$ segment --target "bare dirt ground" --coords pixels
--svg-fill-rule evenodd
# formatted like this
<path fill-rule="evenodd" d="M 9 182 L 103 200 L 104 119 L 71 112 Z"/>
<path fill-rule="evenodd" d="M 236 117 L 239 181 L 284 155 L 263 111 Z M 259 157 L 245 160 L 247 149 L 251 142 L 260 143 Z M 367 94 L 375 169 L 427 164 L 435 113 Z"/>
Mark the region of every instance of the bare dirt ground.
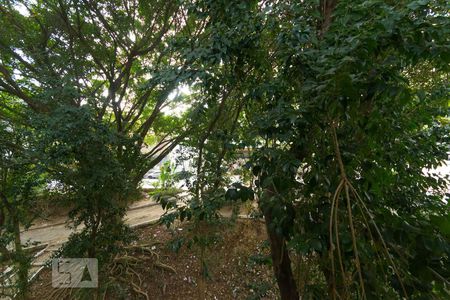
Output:
<path fill-rule="evenodd" d="M 130 255 L 142 262 L 135 265 L 126 272 L 120 273 L 122 284 L 116 286 L 110 285 L 106 293 L 104 299 L 221 299 L 276 299 L 277 291 L 270 264 L 269 251 L 265 229 L 263 222 L 252 220 L 240 220 L 234 224 L 227 222 L 214 226 L 200 226 L 194 227 L 189 223 L 173 228 L 168 229 L 159 225 L 153 225 L 135 229 L 138 237 L 138 244 L 151 244 L 152 254 L 135 253 Z M 60 299 L 77 299 L 90 298 L 98 292 L 98 300 L 104 296 L 99 290 L 92 290 L 88 292 L 76 289 L 68 290 L 61 294 L 51 287 L 51 269 L 45 268 L 38 276 L 32 285 L 31 294 L 31 299 L 56 299 L 55 294 Z M 201 248 L 198 243 L 190 243 L 196 236 L 210 236 L 209 246 Z M 107 286 L 106 282 L 111 282 L 112 274 L 100 274 L 100 286 Z"/>

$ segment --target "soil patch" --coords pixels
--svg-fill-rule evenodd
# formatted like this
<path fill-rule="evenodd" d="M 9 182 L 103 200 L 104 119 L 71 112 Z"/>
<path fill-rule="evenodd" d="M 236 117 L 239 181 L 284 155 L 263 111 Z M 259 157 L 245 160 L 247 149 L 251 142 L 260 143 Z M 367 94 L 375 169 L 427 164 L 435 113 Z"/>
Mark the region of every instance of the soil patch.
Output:
<path fill-rule="evenodd" d="M 137 258 L 141 263 L 133 264 L 133 267 L 121 273 L 124 284 L 115 284 L 109 285 L 104 299 L 146 299 L 145 295 L 152 299 L 276 299 L 278 294 L 272 271 L 269 248 L 264 223 L 253 220 L 240 220 L 235 223 L 227 221 L 214 225 L 194 225 L 189 222 L 169 229 L 160 225 L 156 225 L 135 229 L 138 238 L 137 245 L 146 245 L 147 252 L 127 252 L 127 257 Z M 51 270 L 47 268 L 37 277 L 31 288 L 31 299 L 49 299 L 58 294 L 58 299 L 75 299 L 93 295 L 97 292 L 93 289 L 88 293 L 81 293 L 76 289 L 68 290 L 63 294 L 55 293 L 55 289 L 51 288 Z M 106 279 L 106 275 L 100 275 L 100 284 L 104 291 L 99 294 L 99 299 L 103 298 Z"/>

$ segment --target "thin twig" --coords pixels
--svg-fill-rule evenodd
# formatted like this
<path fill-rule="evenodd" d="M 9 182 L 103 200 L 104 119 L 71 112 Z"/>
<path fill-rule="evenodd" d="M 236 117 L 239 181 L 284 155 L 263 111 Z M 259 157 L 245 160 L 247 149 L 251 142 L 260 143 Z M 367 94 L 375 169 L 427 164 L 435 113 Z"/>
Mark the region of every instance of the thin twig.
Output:
<path fill-rule="evenodd" d="M 389 253 L 389 251 L 386 244 L 384 239 L 381 234 L 381 232 L 378 227 L 373 217 L 362 199 L 356 190 L 351 184 L 350 187 L 359 202 L 367 212 L 370 218 L 381 241 L 387 257 L 391 264 L 398 278 L 404 294 L 406 298 L 408 298 L 405 287 L 404 286 L 398 270 L 396 266 Z"/>
<path fill-rule="evenodd" d="M 333 291 L 332 297 L 334 298 L 332 299 L 336 299 L 336 291 L 335 272 L 334 253 L 333 232 L 333 218 L 336 200 L 338 198 L 344 182 L 345 181 L 341 180 L 335 192 L 331 202 L 331 208 L 329 226 L 329 232 L 330 252 L 330 256 L 332 268 Z"/>

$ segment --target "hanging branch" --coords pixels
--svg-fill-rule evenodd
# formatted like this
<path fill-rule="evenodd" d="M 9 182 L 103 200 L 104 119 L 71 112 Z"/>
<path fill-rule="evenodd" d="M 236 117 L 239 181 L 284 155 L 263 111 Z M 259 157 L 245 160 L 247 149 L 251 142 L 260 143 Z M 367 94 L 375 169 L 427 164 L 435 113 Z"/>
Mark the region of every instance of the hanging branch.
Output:
<path fill-rule="evenodd" d="M 338 253 L 338 258 L 340 265 L 341 273 L 345 275 L 345 271 L 343 265 L 341 252 L 339 239 L 338 224 L 337 211 L 338 213 L 338 200 L 341 192 L 344 185 L 344 180 L 341 180 L 338 186 L 332 199 L 330 218 L 329 227 L 330 252 L 332 268 L 333 292 L 333 299 L 336 299 L 336 290 L 335 273 L 334 254 L 333 231 L 333 217 L 334 219 L 334 223 L 336 239 L 336 246 Z M 346 292 L 347 294 L 347 289 Z"/>
<path fill-rule="evenodd" d="M 353 194 L 358 201 L 357 204 L 358 204 L 363 207 L 367 214 L 370 218 L 381 241 L 386 255 L 392 266 L 395 273 L 398 278 L 404 294 L 407 299 L 408 297 L 404 285 L 397 268 L 389 253 L 389 251 L 383 237 L 382 238 L 381 232 L 375 222 L 373 217 L 357 191 L 356 190 L 351 184 L 350 186 L 349 185 L 350 189 L 351 189 Z"/>
<path fill-rule="evenodd" d="M 356 236 L 353 219 L 350 196 L 352 195 L 357 200 L 355 204 L 359 207 L 365 223 L 368 229 L 371 239 L 374 240 L 366 215 L 369 217 L 381 241 L 385 255 L 389 261 L 395 273 L 399 280 L 405 298 L 408 299 L 407 293 L 400 275 L 399 271 L 389 253 L 389 250 L 375 221 L 369 210 L 362 199 L 359 194 L 349 180 L 347 176 L 340 151 L 336 130 L 336 123 L 333 123 L 331 127 L 331 131 L 336 158 L 339 166 L 341 179 L 333 197 L 331 203 L 331 208 L 329 228 L 330 240 L 330 257 L 332 261 L 333 287 L 333 299 L 336 299 L 335 267 L 334 262 L 334 257 L 333 253 L 335 248 L 333 242 L 333 226 L 335 227 L 336 243 L 338 254 L 338 258 L 341 268 L 344 277 L 344 272 L 339 244 L 338 221 L 337 215 L 338 211 L 338 200 L 343 190 L 345 191 L 345 196 L 350 229 L 351 230 L 353 250 L 355 254 L 356 265 L 362 292 L 363 299 L 367 299 L 366 296 L 358 250 L 356 243 Z M 348 290 L 344 291 L 348 296 Z"/>
<path fill-rule="evenodd" d="M 342 192 L 342 188 L 344 189 L 347 208 L 348 218 L 352 239 L 352 243 L 353 249 L 355 256 L 356 266 L 360 283 L 363 299 L 367 299 L 366 296 L 365 287 L 362 275 L 361 265 L 360 263 L 359 254 L 356 242 L 356 234 L 354 226 L 350 197 L 349 188 L 350 183 L 347 176 L 340 151 L 334 122 L 331 127 L 332 136 L 335 153 L 339 165 L 341 180 L 341 182 L 333 198 L 333 204 L 331 205 L 336 205 L 336 215 L 338 209 L 337 205 L 338 199 Z M 330 237 L 331 246 L 331 253 L 333 253 L 332 237 Z M 342 264 L 340 249 L 338 252 L 339 256 L 340 264 Z M 330 232 L 333 225 L 332 220 L 330 220 Z M 333 289 L 333 293 L 335 294 L 337 290 Z M 332 214 L 329 219 L 333 219 L 333 215 Z M 334 261 L 333 264 L 333 273 L 334 271 Z M 339 249 L 339 244 L 337 241 L 338 249 Z M 337 216 L 334 217 L 337 221 Z M 336 233 L 338 230 L 336 227 Z M 334 225 L 337 227 L 337 224 Z M 344 273 L 341 275 L 344 276 Z"/>

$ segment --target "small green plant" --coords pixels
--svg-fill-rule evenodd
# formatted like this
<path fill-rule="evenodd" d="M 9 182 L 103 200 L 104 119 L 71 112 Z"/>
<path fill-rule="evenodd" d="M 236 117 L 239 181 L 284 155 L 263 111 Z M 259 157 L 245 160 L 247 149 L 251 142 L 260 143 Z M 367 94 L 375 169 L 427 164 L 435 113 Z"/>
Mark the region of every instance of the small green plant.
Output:
<path fill-rule="evenodd" d="M 256 254 L 254 254 L 249 257 L 249 263 L 253 265 L 270 265 L 272 264 L 272 260 L 270 256 L 269 255 L 265 255 L 258 253 Z"/>
<path fill-rule="evenodd" d="M 265 281 L 260 281 L 249 284 L 248 288 L 252 291 L 253 291 L 253 294 L 248 297 L 247 296 L 247 300 L 256 300 L 263 299 L 266 295 L 272 288 L 271 284 L 269 282 Z"/>
<path fill-rule="evenodd" d="M 172 188 L 175 182 L 176 174 L 175 172 L 176 166 L 173 162 L 169 161 L 166 161 L 161 165 L 160 170 L 160 174 L 157 182 L 153 185 L 156 187 L 154 188 L 168 190 L 166 189 Z"/>
<path fill-rule="evenodd" d="M 165 161 L 160 168 L 160 176 L 158 177 L 158 181 L 153 184 L 154 190 L 150 191 L 149 195 L 155 198 L 160 202 L 164 209 L 171 207 L 175 207 L 177 202 L 177 196 L 181 191 L 180 189 L 174 186 L 174 185 L 177 180 L 177 173 L 175 172 L 176 166 L 175 164 L 169 161 Z"/>

